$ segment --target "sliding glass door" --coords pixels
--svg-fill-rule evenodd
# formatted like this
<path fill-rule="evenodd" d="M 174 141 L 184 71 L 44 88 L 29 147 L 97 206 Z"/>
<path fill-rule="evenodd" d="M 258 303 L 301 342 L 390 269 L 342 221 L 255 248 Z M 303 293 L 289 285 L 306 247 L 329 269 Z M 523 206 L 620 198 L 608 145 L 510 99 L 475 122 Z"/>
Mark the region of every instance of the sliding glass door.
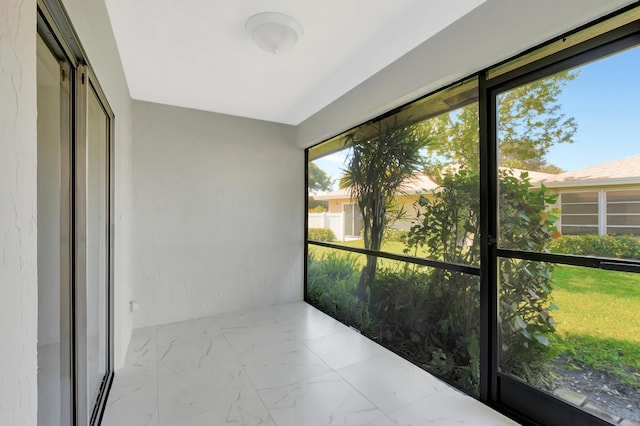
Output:
<path fill-rule="evenodd" d="M 110 361 L 110 312 L 111 300 L 110 296 L 111 264 L 111 178 L 110 173 L 112 116 L 94 81 L 94 77 L 86 67 L 80 67 L 78 75 L 78 104 L 84 107 L 78 113 L 82 115 L 79 121 L 76 162 L 79 178 L 76 183 L 78 196 L 76 208 L 79 230 L 77 245 L 82 250 L 77 263 L 78 276 L 77 287 L 79 302 L 77 309 L 78 317 L 84 320 L 77 330 L 78 341 L 82 347 L 79 362 L 87 373 L 79 375 L 81 382 L 79 388 L 86 387 L 81 398 L 86 398 L 86 416 L 94 421 L 99 414 L 96 408 L 101 406 L 101 400 L 107 383 Z"/>
<path fill-rule="evenodd" d="M 68 425 L 99 425 L 113 373 L 112 350 L 113 226 L 113 135 L 114 117 L 95 77 L 75 40 L 64 37 L 73 32 L 69 27 L 62 29 L 57 25 L 68 25 L 61 8 L 51 12 L 58 2 L 39 2 L 37 59 L 38 95 L 38 279 L 39 317 L 38 340 L 38 424 L 47 426 Z"/>
<path fill-rule="evenodd" d="M 39 35 L 37 41 L 37 117 L 38 139 L 37 143 L 38 157 L 37 179 L 38 269 L 38 424 L 44 426 L 66 425 L 70 423 L 71 397 L 71 298 L 71 277 L 70 272 L 71 250 L 70 180 L 71 164 L 71 144 L 70 135 L 71 99 L 70 68 L 69 63 L 56 57 Z"/>

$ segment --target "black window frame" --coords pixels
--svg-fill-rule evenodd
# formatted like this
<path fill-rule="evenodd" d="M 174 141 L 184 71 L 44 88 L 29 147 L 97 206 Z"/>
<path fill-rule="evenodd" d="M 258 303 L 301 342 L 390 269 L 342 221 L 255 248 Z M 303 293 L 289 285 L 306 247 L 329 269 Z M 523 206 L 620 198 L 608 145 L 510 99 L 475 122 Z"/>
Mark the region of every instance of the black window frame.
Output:
<path fill-rule="evenodd" d="M 461 272 L 479 274 L 481 280 L 480 309 L 480 401 L 502 413 L 524 424 L 607 425 L 612 424 L 551 395 L 498 371 L 498 258 L 519 259 L 610 270 L 640 273 L 640 261 L 533 252 L 501 248 L 497 240 L 498 224 L 497 96 L 504 91 L 607 56 L 640 44 L 640 18 L 619 26 L 572 44 L 566 48 L 553 48 L 551 53 L 536 60 L 527 60 L 529 55 L 552 45 L 564 42 L 567 38 L 583 32 L 632 10 L 637 13 L 640 6 L 635 3 L 526 51 L 516 56 L 426 95 L 418 101 L 474 78 L 478 78 L 478 89 L 480 136 L 480 220 L 481 260 L 480 267 L 455 264 L 348 247 L 340 245 L 309 240 L 307 230 L 307 196 L 309 151 L 313 146 L 305 150 L 305 189 L 304 300 L 308 302 L 307 287 L 307 261 L 309 245 L 320 246 Z M 414 101 L 372 119 L 369 123 L 394 115 L 413 103 Z M 508 70 L 501 72 L 505 65 Z M 343 134 L 359 126 L 355 126 Z"/>

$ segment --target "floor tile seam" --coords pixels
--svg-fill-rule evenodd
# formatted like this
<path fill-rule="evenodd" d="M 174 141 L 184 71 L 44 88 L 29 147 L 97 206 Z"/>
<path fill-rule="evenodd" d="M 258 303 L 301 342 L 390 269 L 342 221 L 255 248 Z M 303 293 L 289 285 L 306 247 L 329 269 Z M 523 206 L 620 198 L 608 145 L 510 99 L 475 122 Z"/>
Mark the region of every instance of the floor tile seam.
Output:
<path fill-rule="evenodd" d="M 334 373 L 338 376 L 340 380 L 353 389 L 356 393 L 360 395 L 375 408 L 378 409 L 383 416 L 379 417 L 390 417 L 375 404 L 363 395 L 356 389 L 347 381 L 333 369 L 330 366 L 330 371 L 322 373 L 317 374 L 299 381 L 284 385 L 272 388 L 267 388 L 260 390 L 255 389 L 263 405 L 269 413 L 272 421 L 277 426 L 277 422 L 273 413 L 264 400 L 260 392 L 266 392 L 272 390 L 279 389 L 287 387 L 295 386 L 302 383 L 309 381 L 321 376 L 329 374 Z"/>
<path fill-rule="evenodd" d="M 291 330 L 289 330 L 290 334 L 291 332 L 295 338 L 301 342 L 306 342 L 320 339 L 336 335 L 343 333 L 349 332 L 349 330 L 340 330 L 331 332 L 327 334 L 323 334 L 323 335 L 311 338 L 300 338 L 295 335 Z M 343 326 L 345 325 L 343 324 L 338 321 L 334 320 L 335 321 L 339 324 Z"/>
<path fill-rule="evenodd" d="M 231 407 L 231 405 L 237 402 L 253 398 L 253 396 L 248 397 L 240 398 L 230 403 L 220 403 L 216 404 L 214 400 L 209 406 L 208 404 L 206 410 L 188 414 L 187 416 L 174 419 L 170 421 L 160 422 L 160 418 L 158 414 L 158 420 L 159 426 L 165 426 L 174 423 L 180 422 L 203 415 L 207 413 L 215 411 L 219 409 L 227 409 Z M 269 414 L 270 417 L 272 417 L 271 413 L 257 391 L 256 391 L 254 386 L 252 382 L 251 385 L 255 391 L 255 395 L 260 401 L 265 409 Z"/>
<path fill-rule="evenodd" d="M 262 397 L 259 390 L 255 386 L 254 382 L 246 370 L 246 366 L 243 365 L 236 354 L 236 361 L 241 365 L 244 372 L 256 395 L 263 406 L 268 413 L 275 426 L 277 426 L 275 419 L 272 412 L 267 405 Z"/>
<path fill-rule="evenodd" d="M 321 374 L 325 374 L 332 371 L 335 371 L 321 356 L 312 350 L 309 346 L 305 344 L 305 341 L 299 339 L 290 331 L 286 330 L 284 334 L 289 334 L 292 338 L 292 342 L 301 344 L 305 348 L 317 359 L 325 366 L 327 367 L 329 371 Z M 233 353 L 237 360 L 243 368 L 245 372 L 247 367 L 240 359 L 240 355 L 237 354 L 230 343 L 227 339 Z M 227 338 L 226 333 L 224 338 Z M 313 377 L 318 377 L 314 375 Z M 295 383 L 303 381 L 303 380 L 300 381 Z M 285 325 L 289 323 L 283 324 Z M 275 345 L 276 343 L 272 343 Z"/>
<path fill-rule="evenodd" d="M 116 379 L 114 377 L 114 383 L 111 387 L 111 390 L 118 390 L 125 387 L 143 384 L 147 382 L 157 381 L 158 378 L 155 374 L 154 376 L 136 380 L 122 384 L 116 383 Z M 110 394 L 111 396 L 111 391 Z"/>
<path fill-rule="evenodd" d="M 364 362 L 372 360 L 377 358 L 382 357 L 387 355 L 387 353 L 383 353 L 362 359 L 358 361 L 354 362 L 335 368 L 328 364 L 326 360 L 319 354 L 314 351 L 305 341 L 301 342 L 316 356 L 322 360 L 326 364 L 334 371 L 345 368 Z M 377 342 L 371 342 L 379 346 L 386 351 L 389 351 L 385 347 L 376 343 Z"/>
<path fill-rule="evenodd" d="M 454 389 L 448 389 L 444 390 L 438 390 L 434 393 L 430 395 L 421 398 L 406 405 L 402 407 L 385 414 L 395 422 L 393 415 L 396 415 L 414 405 L 417 405 L 424 402 L 427 402 L 432 399 L 435 398 L 445 392 L 447 393 L 451 392 L 451 394 L 457 397 L 464 397 L 473 398 L 465 394 L 459 393 Z"/>
<path fill-rule="evenodd" d="M 358 364 L 364 363 L 372 360 L 379 357 L 375 357 L 370 359 L 359 362 L 346 367 L 335 370 L 338 375 L 355 390 L 359 393 L 381 411 L 384 415 L 390 419 L 395 422 L 394 418 L 391 418 L 391 414 L 404 409 L 411 405 L 421 401 L 426 398 L 434 396 L 441 392 L 440 390 L 436 389 L 435 392 L 430 395 L 426 396 L 422 396 L 395 409 L 388 411 L 376 404 L 372 401 L 357 388 L 355 384 L 351 382 L 348 378 L 343 375 L 340 371 L 354 366 Z M 381 357 L 387 355 L 387 354 L 379 356 Z"/>
<path fill-rule="evenodd" d="M 340 368 L 340 370 L 353 367 L 358 364 L 372 361 L 381 358 L 387 358 L 394 363 L 398 363 L 398 367 L 406 371 L 409 377 L 413 377 L 417 375 L 422 377 L 421 381 L 427 382 L 433 390 L 430 395 L 444 391 L 448 391 L 454 388 L 445 381 L 437 377 L 430 372 L 403 358 L 397 354 L 385 347 L 381 345 L 386 351 L 386 353 L 360 362 L 346 367 Z M 440 385 L 445 388 L 441 390 Z M 438 383 L 433 383 L 434 380 Z"/>
<path fill-rule="evenodd" d="M 239 356 L 234 349 L 232 344 L 227 335 L 227 331 L 226 333 L 225 330 L 221 329 L 222 333 L 222 335 L 227 343 L 231 351 L 231 352 L 238 362 L 239 362 L 241 366 L 242 364 L 240 361 Z"/>
<path fill-rule="evenodd" d="M 278 319 L 270 312 L 269 313 L 268 306 L 264 308 L 255 308 L 248 310 L 240 311 L 236 313 L 231 313 L 227 316 L 232 316 L 238 314 L 243 315 L 253 313 L 257 313 L 261 312 L 263 313 L 267 313 L 270 318 L 275 324 L 279 323 Z M 218 319 L 225 315 L 220 315 L 218 316 L 212 316 L 221 331 L 229 330 L 238 327 L 224 328 L 218 323 Z M 251 324 L 245 328 L 254 328 L 263 324 Z"/>
<path fill-rule="evenodd" d="M 156 425 L 160 426 L 160 391 L 159 368 L 160 359 L 159 355 L 159 351 L 158 326 L 155 326 L 154 329 L 155 336 L 154 337 L 154 341 L 156 353 L 155 360 L 155 372 L 156 394 Z"/>
<path fill-rule="evenodd" d="M 380 407 L 372 401 L 365 395 L 352 383 L 346 378 L 337 370 L 334 370 L 337 375 L 350 387 L 363 398 L 367 401 L 374 407 L 380 411 L 383 415 L 388 417 L 388 413 L 387 413 Z"/>
<path fill-rule="evenodd" d="M 317 378 L 331 373 L 336 373 L 336 371 L 327 365 L 329 371 L 326 371 L 315 373 L 303 379 L 298 380 L 293 382 L 278 386 L 265 388 L 263 389 L 259 389 L 255 386 L 244 366 L 243 369 L 257 393 L 277 389 L 279 389 L 291 386 L 295 386 L 300 384 Z"/>

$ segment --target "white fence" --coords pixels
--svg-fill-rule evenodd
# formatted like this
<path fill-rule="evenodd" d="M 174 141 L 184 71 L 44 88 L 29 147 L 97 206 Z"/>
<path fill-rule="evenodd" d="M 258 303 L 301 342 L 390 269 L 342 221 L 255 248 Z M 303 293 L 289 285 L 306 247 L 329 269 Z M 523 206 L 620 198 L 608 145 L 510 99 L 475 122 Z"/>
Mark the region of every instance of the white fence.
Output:
<path fill-rule="evenodd" d="M 338 241 L 345 241 L 344 222 L 344 213 L 308 213 L 308 228 L 328 228 L 332 230 L 335 236 Z"/>

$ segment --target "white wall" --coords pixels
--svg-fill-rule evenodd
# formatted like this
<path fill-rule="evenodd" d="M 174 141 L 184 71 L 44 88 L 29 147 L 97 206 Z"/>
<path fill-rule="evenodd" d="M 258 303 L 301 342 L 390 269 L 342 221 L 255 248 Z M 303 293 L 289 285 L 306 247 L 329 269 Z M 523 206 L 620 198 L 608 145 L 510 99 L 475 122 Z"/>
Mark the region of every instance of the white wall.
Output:
<path fill-rule="evenodd" d="M 630 0 L 548 0 L 501 2 L 488 0 L 452 25 L 417 47 L 300 124 L 297 138 L 299 147 L 308 147 L 340 133 L 392 109 L 475 73 L 602 16 L 634 1 Z"/>
<path fill-rule="evenodd" d="M 132 297 L 132 184 L 131 153 L 132 147 L 132 104 L 120 59 L 104 0 L 62 0 L 99 82 L 115 115 L 115 210 L 115 287 L 114 291 L 115 329 L 115 368 L 122 366 L 133 326 L 132 317 L 129 311 L 129 302 Z"/>
<path fill-rule="evenodd" d="M 37 153 L 36 144 L 36 0 L 1 0 L 0 5 L 0 422 L 4 425 L 35 426 L 37 421 L 37 360 L 36 356 L 37 330 L 37 267 L 36 178 Z"/>
<path fill-rule="evenodd" d="M 134 219 L 133 234 L 134 296 L 142 307 L 134 316 L 135 327 L 158 324 L 286 302 L 301 300 L 303 287 L 304 153 L 295 145 L 295 129 L 289 126 L 144 102 L 134 102 Z"/>

